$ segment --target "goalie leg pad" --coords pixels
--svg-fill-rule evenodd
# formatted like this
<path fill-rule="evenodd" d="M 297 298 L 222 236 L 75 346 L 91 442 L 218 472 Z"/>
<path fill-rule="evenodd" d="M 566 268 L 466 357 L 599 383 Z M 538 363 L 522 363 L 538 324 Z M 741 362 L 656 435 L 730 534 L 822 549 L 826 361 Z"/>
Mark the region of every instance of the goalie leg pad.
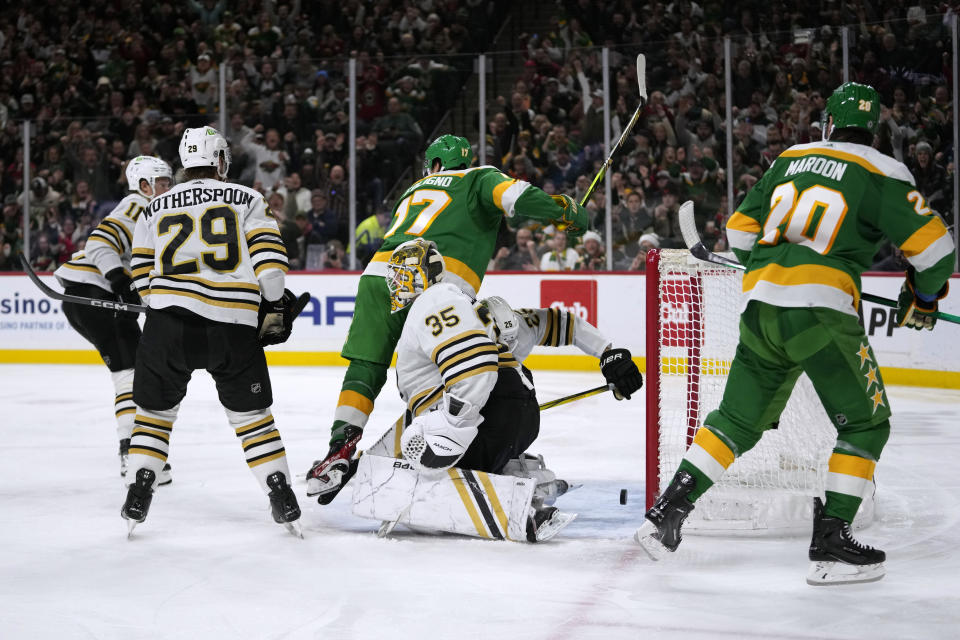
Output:
<path fill-rule="evenodd" d="M 530 479 L 495 475 L 453 467 L 441 472 L 418 473 L 408 461 L 366 454 L 360 458 L 357 472 L 353 482 L 353 513 L 361 517 L 483 538 L 525 541 L 527 523 L 536 482 Z"/>

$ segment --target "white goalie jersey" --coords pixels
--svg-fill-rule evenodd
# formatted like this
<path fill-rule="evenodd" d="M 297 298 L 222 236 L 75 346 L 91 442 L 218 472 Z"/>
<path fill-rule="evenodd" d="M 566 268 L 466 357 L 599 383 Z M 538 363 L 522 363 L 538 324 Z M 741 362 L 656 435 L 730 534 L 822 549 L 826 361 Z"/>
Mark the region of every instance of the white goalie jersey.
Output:
<path fill-rule="evenodd" d="M 286 251 L 273 215 L 261 194 L 251 188 L 211 179 L 202 179 L 180 184 L 152 201 L 142 214 L 135 230 L 131 263 L 133 280 L 141 296 L 150 308 L 181 307 L 213 321 L 257 326 L 260 299 L 276 300 L 283 294 L 285 274 L 288 268 Z"/>
<path fill-rule="evenodd" d="M 137 193 L 130 193 L 111 211 L 89 235 L 84 250 L 74 253 L 70 260 L 59 267 L 54 274 L 62 286 L 68 283 L 92 284 L 108 292 L 112 291 L 110 283 L 103 275 L 118 267 L 129 273 L 131 261 L 131 250 L 136 223 L 141 214 L 149 204 L 149 199 Z"/>

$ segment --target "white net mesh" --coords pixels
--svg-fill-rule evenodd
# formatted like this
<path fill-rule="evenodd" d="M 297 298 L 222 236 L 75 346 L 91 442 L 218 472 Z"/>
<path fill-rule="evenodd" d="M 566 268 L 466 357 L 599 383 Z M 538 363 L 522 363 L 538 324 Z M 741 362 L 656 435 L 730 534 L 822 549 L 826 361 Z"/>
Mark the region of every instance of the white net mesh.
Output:
<path fill-rule="evenodd" d="M 660 258 L 660 363 L 659 438 L 660 492 L 667 486 L 697 429 L 709 412 L 718 408 L 739 337 L 739 318 L 746 301 L 741 289 L 742 272 L 696 260 L 685 250 L 662 250 Z M 809 531 L 811 524 L 812 496 L 823 495 L 827 463 L 837 435 L 806 375 L 801 375 L 776 429 L 769 429 L 754 448 L 736 460 L 718 484 L 699 499 L 685 526 L 685 530 Z M 872 512 L 872 502 L 861 509 L 860 520 Z"/>

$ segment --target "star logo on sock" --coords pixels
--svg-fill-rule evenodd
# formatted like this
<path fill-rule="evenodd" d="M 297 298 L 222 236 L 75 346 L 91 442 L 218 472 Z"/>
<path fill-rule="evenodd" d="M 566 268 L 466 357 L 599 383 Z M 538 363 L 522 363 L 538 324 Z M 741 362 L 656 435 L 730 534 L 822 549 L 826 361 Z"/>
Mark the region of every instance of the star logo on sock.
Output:
<path fill-rule="evenodd" d="M 883 392 L 879 387 L 871 397 L 874 404 L 873 409 L 874 414 L 879 406 L 885 406 L 883 399 Z"/>
<path fill-rule="evenodd" d="M 864 343 L 860 345 L 860 349 L 857 351 L 857 355 L 860 357 L 861 363 L 860 367 L 863 367 L 866 361 L 872 361 L 869 350 L 868 345 Z"/>
<path fill-rule="evenodd" d="M 867 380 L 867 391 L 875 384 L 879 386 L 879 381 L 877 375 L 877 369 L 873 366 L 869 366 L 868 371 L 864 376 Z"/>

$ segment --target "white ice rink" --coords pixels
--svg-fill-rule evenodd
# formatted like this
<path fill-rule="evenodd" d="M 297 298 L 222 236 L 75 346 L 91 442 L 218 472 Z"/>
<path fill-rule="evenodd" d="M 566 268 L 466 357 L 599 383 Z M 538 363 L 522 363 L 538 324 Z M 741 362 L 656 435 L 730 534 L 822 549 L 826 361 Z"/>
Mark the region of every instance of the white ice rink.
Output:
<path fill-rule="evenodd" d="M 302 477 L 295 486 L 303 510 L 304 540 L 293 538 L 270 518 L 267 499 L 256 486 L 206 373 L 196 373 L 171 439 L 174 484 L 157 490 L 148 519 L 128 542 L 119 510 L 125 494 L 118 473 L 110 378 L 104 366 L 0 365 L 0 639 L 147 638 L 485 639 L 744 638 L 891 639 L 960 637 L 960 483 L 955 467 L 960 448 L 960 391 L 888 388 L 894 414 L 893 431 L 878 470 L 877 519 L 857 537 L 888 552 L 887 576 L 877 584 L 814 588 L 805 584 L 807 538 L 731 539 L 688 535 L 676 556 L 654 565 L 630 539 L 643 514 L 643 399 L 619 403 L 606 394 L 544 412 L 540 439 L 533 447 L 561 477 L 585 486 L 559 499 L 558 506 L 581 515 L 553 541 L 542 545 L 413 535 L 399 527 L 391 539 L 375 538 L 376 523 L 351 516 L 347 492 L 326 508 L 304 497 Z M 323 455 L 342 369 L 273 368 L 276 420 L 286 445 L 292 471 L 302 476 L 313 459 Z M 537 373 L 541 401 L 597 385 L 600 374 Z M 370 437 L 398 415 L 401 407 L 391 377 L 367 431 Z M 629 488 L 629 505 L 618 505 L 619 489 Z"/>

